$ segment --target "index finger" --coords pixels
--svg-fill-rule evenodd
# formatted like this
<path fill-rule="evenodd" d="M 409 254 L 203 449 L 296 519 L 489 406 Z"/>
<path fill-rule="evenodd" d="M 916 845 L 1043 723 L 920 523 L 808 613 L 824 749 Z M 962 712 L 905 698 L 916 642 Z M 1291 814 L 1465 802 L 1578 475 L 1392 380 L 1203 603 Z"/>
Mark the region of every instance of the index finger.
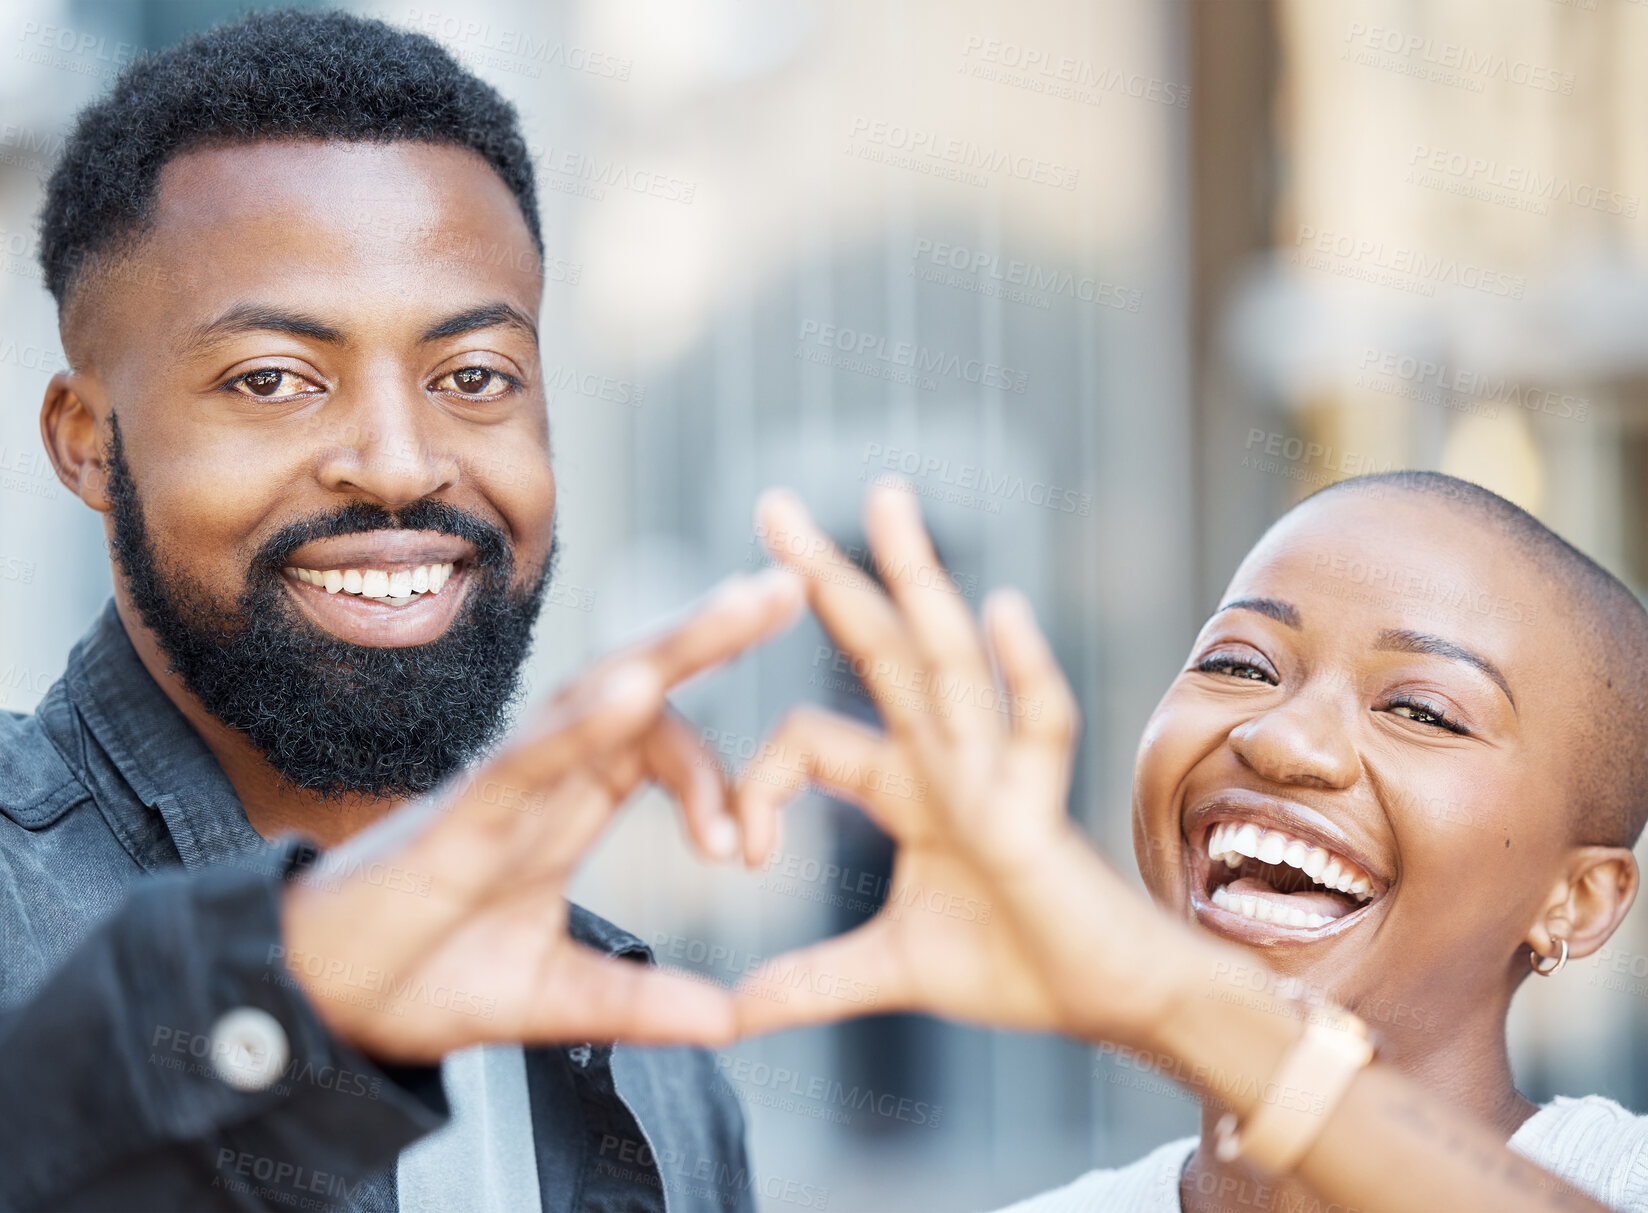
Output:
<path fill-rule="evenodd" d="M 731 576 L 714 589 L 700 605 L 690 608 L 685 618 L 653 638 L 634 644 L 602 661 L 591 674 L 597 678 L 613 667 L 640 661 L 652 667 L 666 691 L 761 644 L 790 626 L 806 603 L 801 579 L 785 569 L 767 569 L 757 574 Z"/>

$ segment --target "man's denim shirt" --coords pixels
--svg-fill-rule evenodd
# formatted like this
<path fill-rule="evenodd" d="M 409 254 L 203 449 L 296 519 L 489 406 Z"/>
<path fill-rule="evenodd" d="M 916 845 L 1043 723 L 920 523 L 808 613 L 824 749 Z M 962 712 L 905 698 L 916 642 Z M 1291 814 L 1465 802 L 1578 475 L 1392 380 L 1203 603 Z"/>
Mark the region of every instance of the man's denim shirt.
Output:
<path fill-rule="evenodd" d="M 0 712 L 0 1109 L 0 1208 L 179 1209 L 396 1208 L 394 1161 L 403 1147 L 442 1124 L 448 1112 L 436 1068 L 382 1066 L 331 1036 L 286 975 L 280 956 L 279 896 L 283 881 L 305 858 L 300 844 L 270 845 L 255 832 L 215 758 L 142 665 L 110 602 L 32 717 Z M 543 1211 L 749 1210 L 753 1205 L 737 1099 L 703 1050 L 583 1046 L 526 1050 L 528 1090 Z M 263 1090 L 241 1091 L 220 1079 L 212 1062 L 212 1030 L 226 1011 L 259 1008 L 278 1020 L 291 1049 L 285 1075 Z M 572 934 L 608 954 L 651 961 L 642 942 L 575 906 Z"/>

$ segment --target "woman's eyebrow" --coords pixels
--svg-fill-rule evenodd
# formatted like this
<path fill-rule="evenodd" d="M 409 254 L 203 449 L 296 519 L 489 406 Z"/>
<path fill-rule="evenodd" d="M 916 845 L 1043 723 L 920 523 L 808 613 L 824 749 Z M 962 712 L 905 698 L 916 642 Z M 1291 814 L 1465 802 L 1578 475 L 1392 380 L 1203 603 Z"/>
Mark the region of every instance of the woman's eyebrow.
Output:
<path fill-rule="evenodd" d="M 1481 671 L 1499 687 L 1515 711 L 1515 701 L 1506 679 L 1496 665 L 1487 659 L 1455 643 L 1433 635 L 1398 629 L 1386 629 L 1380 633 L 1373 646 L 1377 650 L 1403 652 L 1439 656 L 1463 662 Z"/>
<path fill-rule="evenodd" d="M 1216 611 L 1215 615 L 1238 609 L 1254 611 L 1277 621 L 1294 630 L 1302 629 L 1302 618 L 1296 607 L 1284 601 L 1268 598 L 1254 597 L 1236 600 L 1223 605 Z"/>

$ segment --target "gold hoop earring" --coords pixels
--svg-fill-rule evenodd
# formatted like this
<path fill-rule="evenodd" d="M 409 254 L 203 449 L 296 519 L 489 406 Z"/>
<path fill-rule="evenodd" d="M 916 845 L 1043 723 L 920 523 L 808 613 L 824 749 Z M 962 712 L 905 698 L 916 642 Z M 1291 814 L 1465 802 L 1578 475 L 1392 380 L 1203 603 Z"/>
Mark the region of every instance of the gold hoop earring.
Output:
<path fill-rule="evenodd" d="M 1556 942 L 1560 944 L 1560 955 L 1556 962 L 1548 968 L 1541 968 L 1541 962 L 1551 958 L 1543 957 L 1536 951 L 1530 951 L 1530 965 L 1534 972 L 1543 977 L 1553 976 L 1564 967 L 1568 959 L 1569 949 L 1567 941 L 1559 938 Z"/>

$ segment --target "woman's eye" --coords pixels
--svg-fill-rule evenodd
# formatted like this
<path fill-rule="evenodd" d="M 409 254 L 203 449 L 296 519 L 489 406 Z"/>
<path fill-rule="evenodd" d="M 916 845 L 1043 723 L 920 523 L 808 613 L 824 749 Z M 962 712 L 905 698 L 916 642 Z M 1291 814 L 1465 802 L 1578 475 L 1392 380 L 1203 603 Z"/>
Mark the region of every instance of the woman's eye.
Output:
<path fill-rule="evenodd" d="M 1463 734 L 1468 731 L 1447 715 L 1443 709 L 1435 707 L 1420 700 L 1410 699 L 1394 700 L 1387 709 L 1394 714 L 1410 719 L 1418 723 L 1442 728 L 1452 732 Z"/>
<path fill-rule="evenodd" d="M 254 396 L 261 399 L 291 399 L 299 396 L 313 394 L 321 390 L 294 372 L 276 368 L 263 368 L 238 376 L 231 380 L 227 386 L 241 394 Z"/>
<path fill-rule="evenodd" d="M 442 376 L 435 384 L 437 390 L 450 391 L 466 396 L 483 399 L 495 398 L 507 394 L 519 385 L 517 380 L 500 372 L 482 367 L 465 367 Z"/>
<path fill-rule="evenodd" d="M 1220 674 L 1248 680 L 1266 683 L 1273 683 L 1274 679 L 1268 670 L 1256 664 L 1228 654 L 1215 654 L 1202 659 L 1196 667 L 1200 672 Z"/>

